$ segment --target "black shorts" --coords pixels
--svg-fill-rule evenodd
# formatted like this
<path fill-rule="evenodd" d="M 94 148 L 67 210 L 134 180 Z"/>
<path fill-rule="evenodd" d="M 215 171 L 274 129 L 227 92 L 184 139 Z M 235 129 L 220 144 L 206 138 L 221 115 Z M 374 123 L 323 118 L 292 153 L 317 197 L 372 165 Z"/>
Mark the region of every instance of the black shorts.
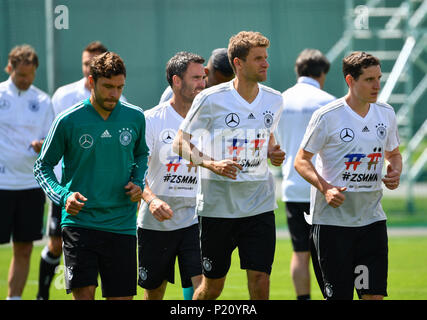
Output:
<path fill-rule="evenodd" d="M 360 227 L 345 227 L 325 225 L 313 225 L 312 232 L 314 247 L 313 255 L 316 254 L 320 269 L 316 273 L 319 285 L 325 299 L 344 300 L 349 300 L 353 299 L 353 293 L 355 288 L 360 299 L 365 294 L 387 296 L 388 250 L 388 241 L 386 223 L 385 221 L 379 221 L 369 225 Z"/>
<path fill-rule="evenodd" d="M 43 235 L 43 227 L 44 205 L 47 198 L 41 188 L 34 188 L 36 189 L 20 190 L 0 190 L 0 202 L 2 206 L 1 212 L 0 235 L 0 244 L 5 243 L 9 243 L 12 235 L 13 242 L 30 242 L 42 239 Z"/>
<path fill-rule="evenodd" d="M 64 227 L 62 231 L 65 272 L 65 281 L 67 293 L 71 293 L 72 289 L 94 285 L 98 285 L 97 279 L 99 273 L 101 280 L 103 297 L 123 297 L 136 295 L 137 272 L 136 249 L 136 236 L 115 233 L 75 227 Z"/>
<path fill-rule="evenodd" d="M 138 283 L 141 287 L 149 290 L 157 288 L 166 280 L 171 283 L 174 283 L 175 265 L 175 260 L 177 257 L 179 266 L 182 288 L 192 287 L 191 278 L 202 274 L 199 235 L 199 226 L 195 224 L 186 228 L 170 231 L 161 231 L 144 229 L 138 228 L 138 244 L 139 274 Z"/>
<path fill-rule="evenodd" d="M 48 236 L 61 237 L 61 227 L 62 207 L 55 204 L 55 203 L 51 202 L 51 206 L 50 215 L 48 220 L 47 225 Z"/>
<path fill-rule="evenodd" d="M 264 272 L 270 275 L 274 258 L 276 238 L 275 219 L 273 211 L 243 218 L 222 218 L 200 217 L 201 242 L 201 246 L 203 273 L 207 278 L 215 279 L 224 277 L 230 269 L 232 253 L 236 247 L 238 247 L 240 260 L 240 265 L 241 269 L 251 270 Z"/>
<path fill-rule="evenodd" d="M 304 252 L 309 251 L 309 245 L 310 231 L 311 227 L 306 221 L 304 215 L 305 211 L 308 215 L 310 211 L 310 202 L 285 202 L 286 209 L 287 219 L 288 228 L 290 233 L 293 249 L 296 252 Z"/>

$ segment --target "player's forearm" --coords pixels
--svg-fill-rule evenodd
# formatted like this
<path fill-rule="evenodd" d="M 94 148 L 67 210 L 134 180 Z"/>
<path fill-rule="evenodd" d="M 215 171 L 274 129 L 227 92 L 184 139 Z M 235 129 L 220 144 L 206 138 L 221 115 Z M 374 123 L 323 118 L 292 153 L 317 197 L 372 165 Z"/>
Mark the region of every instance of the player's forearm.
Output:
<path fill-rule="evenodd" d="M 402 172 L 403 165 L 402 158 L 400 151 L 397 148 L 391 152 L 386 152 L 385 155 L 386 160 L 388 161 L 393 169 L 400 173 Z"/>
<path fill-rule="evenodd" d="M 184 159 L 189 161 L 196 165 L 203 166 L 207 165 L 206 161 L 213 161 L 212 158 L 205 155 L 196 147 L 190 141 L 191 137 L 188 133 L 184 133 L 180 129 L 173 143 L 173 151 Z"/>
<path fill-rule="evenodd" d="M 46 194 L 54 203 L 60 206 L 64 206 L 67 199 L 73 192 L 70 191 L 66 188 L 60 185 L 57 179 L 53 170 L 53 166 L 48 164 L 40 158 L 36 160 L 34 167 L 34 171 L 35 179 Z"/>
<path fill-rule="evenodd" d="M 299 174 L 309 183 L 319 190 L 321 193 L 325 194 L 327 190 L 332 186 L 328 183 L 321 177 L 315 168 L 310 158 L 307 157 L 301 149 L 297 154 L 294 163 L 294 167 Z"/>
<path fill-rule="evenodd" d="M 135 164 L 132 173 L 132 182 L 137 185 L 143 190 L 144 190 L 145 186 L 145 178 L 146 172 L 148 169 L 148 154 L 145 154 L 145 153 L 135 157 Z"/>
<path fill-rule="evenodd" d="M 142 199 L 147 203 L 151 202 L 153 199 L 157 198 L 157 196 L 149 187 L 147 181 L 145 181 L 145 186 L 143 190 Z"/>

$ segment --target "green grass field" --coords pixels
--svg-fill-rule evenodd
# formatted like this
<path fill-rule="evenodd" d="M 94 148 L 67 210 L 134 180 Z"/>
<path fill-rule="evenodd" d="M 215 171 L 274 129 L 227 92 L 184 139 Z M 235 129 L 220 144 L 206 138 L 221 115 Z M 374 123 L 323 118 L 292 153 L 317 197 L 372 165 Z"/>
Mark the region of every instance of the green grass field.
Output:
<path fill-rule="evenodd" d="M 407 236 L 397 237 L 389 236 L 389 252 L 388 299 L 397 300 L 427 300 L 427 236 Z M 277 242 L 275 259 L 271 276 L 270 298 L 276 300 L 294 300 L 295 296 L 290 276 L 290 260 L 292 249 L 290 239 L 278 239 Z M 416 199 L 417 210 L 413 215 L 404 214 L 405 208 L 403 199 L 384 199 L 383 206 L 389 217 L 388 226 L 427 226 L 427 204 L 425 199 Z M 237 250 L 235 250 L 232 261 L 232 265 L 227 278 L 224 290 L 219 299 L 232 300 L 248 299 L 246 275 L 245 271 L 240 270 Z M 30 274 L 23 295 L 23 299 L 31 300 L 35 298 L 37 290 L 38 269 L 40 253 L 42 249 L 42 245 L 36 245 L 32 255 Z M 0 299 L 5 299 L 7 292 L 7 279 L 12 250 L 11 245 L 2 245 L 0 249 Z M 51 300 L 70 300 L 72 296 L 66 294 L 64 288 L 63 269 L 61 264 L 58 275 L 54 278 L 51 290 Z M 166 292 L 165 299 L 176 300 L 182 300 L 182 291 L 180 285 L 179 272 L 176 272 L 176 281 L 175 285 L 169 284 Z M 279 204 L 279 208 L 276 212 L 276 216 L 278 228 L 286 228 L 286 222 L 282 204 Z M 318 300 L 322 298 L 312 272 L 312 299 Z M 134 299 L 142 299 L 143 290 L 138 287 L 138 294 Z M 100 287 L 97 291 L 97 299 L 101 299 Z"/>

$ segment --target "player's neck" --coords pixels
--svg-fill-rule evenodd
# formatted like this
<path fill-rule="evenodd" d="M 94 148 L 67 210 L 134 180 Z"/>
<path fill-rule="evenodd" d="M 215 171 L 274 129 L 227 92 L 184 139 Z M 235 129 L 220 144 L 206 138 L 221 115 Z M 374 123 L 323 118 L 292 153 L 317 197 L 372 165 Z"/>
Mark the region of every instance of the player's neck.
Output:
<path fill-rule="evenodd" d="M 242 98 L 246 100 L 248 103 L 252 103 L 256 98 L 258 94 L 259 91 L 258 82 L 250 81 L 244 78 L 240 77 L 236 77 L 233 83 L 233 85 L 236 90 Z"/>
<path fill-rule="evenodd" d="M 178 95 L 174 94 L 171 99 L 170 102 L 171 105 L 178 114 L 185 118 L 191 106 L 191 102 L 187 102 Z"/>
<path fill-rule="evenodd" d="M 362 101 L 353 95 L 349 92 L 345 97 L 345 100 L 352 110 L 362 117 L 364 117 L 368 114 L 370 107 L 370 103 L 365 101 Z"/>
<path fill-rule="evenodd" d="M 97 103 L 95 98 L 91 95 L 90 99 L 89 99 L 91 104 L 94 108 L 104 120 L 107 120 L 109 117 L 112 111 L 108 111 L 104 109 Z"/>

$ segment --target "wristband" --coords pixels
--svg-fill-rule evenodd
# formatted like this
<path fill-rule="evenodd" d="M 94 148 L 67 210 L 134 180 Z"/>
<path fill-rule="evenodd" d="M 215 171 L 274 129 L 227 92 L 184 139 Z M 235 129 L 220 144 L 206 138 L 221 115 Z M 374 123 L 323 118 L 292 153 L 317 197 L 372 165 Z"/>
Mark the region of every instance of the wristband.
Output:
<path fill-rule="evenodd" d="M 152 198 L 147 202 L 147 206 L 149 207 L 152 201 L 159 198 L 155 197 L 154 197 Z"/>

